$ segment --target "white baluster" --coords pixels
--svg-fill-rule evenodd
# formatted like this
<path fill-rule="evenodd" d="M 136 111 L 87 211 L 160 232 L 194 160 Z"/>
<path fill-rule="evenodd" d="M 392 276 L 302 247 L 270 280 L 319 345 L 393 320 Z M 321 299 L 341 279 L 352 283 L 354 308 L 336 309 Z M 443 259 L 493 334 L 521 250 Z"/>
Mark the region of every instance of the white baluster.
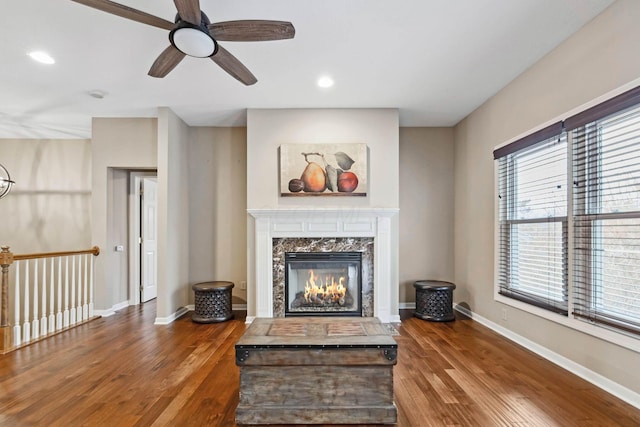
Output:
<path fill-rule="evenodd" d="M 63 328 L 62 297 L 62 259 L 60 256 L 58 259 L 58 282 L 57 299 L 58 305 L 57 303 L 56 326 L 56 330 L 59 330 Z"/>
<path fill-rule="evenodd" d="M 39 336 L 39 300 L 38 302 L 39 294 L 38 284 L 39 274 L 38 268 L 39 264 L 38 259 L 34 259 L 33 299 L 33 316 L 31 330 L 31 337 L 36 340 Z"/>
<path fill-rule="evenodd" d="M 30 275 L 29 266 L 29 260 L 25 260 L 25 269 L 24 292 L 24 306 L 23 315 L 24 319 L 23 326 L 23 342 L 27 342 L 31 340 L 31 325 L 29 320 L 30 314 L 29 306 L 30 302 L 29 281 L 29 273 Z"/>
<path fill-rule="evenodd" d="M 14 298 L 14 315 L 13 340 L 13 344 L 16 346 L 20 344 L 22 335 L 21 333 L 20 314 L 20 268 L 23 262 L 19 261 L 16 261 L 15 287 Z"/>
<path fill-rule="evenodd" d="M 84 291 L 83 295 L 84 297 L 82 311 L 83 315 L 83 319 L 87 320 L 89 315 L 88 304 L 88 276 L 89 264 L 91 261 L 91 254 L 85 254 L 85 260 L 84 267 L 85 265 L 84 274 Z"/>
<path fill-rule="evenodd" d="M 93 318 L 94 310 L 94 304 L 93 300 L 94 296 L 94 272 L 95 256 L 91 256 L 90 270 L 89 297 L 89 316 Z"/>
<path fill-rule="evenodd" d="M 42 291 L 42 315 L 40 319 L 40 335 L 46 335 L 48 331 L 47 322 L 47 303 L 46 305 L 47 297 L 47 283 L 46 268 L 47 262 L 45 257 L 42 264 L 42 279 L 41 283 Z"/>
<path fill-rule="evenodd" d="M 48 321 L 49 325 L 48 332 L 51 333 L 55 332 L 55 316 L 54 311 L 55 313 L 54 282 L 55 277 L 54 272 L 54 258 L 52 258 L 50 264 L 50 272 L 49 283 L 50 287 L 49 302 L 49 316 Z"/>
<path fill-rule="evenodd" d="M 70 317 L 70 324 L 72 325 L 76 323 L 76 312 L 75 307 L 76 301 L 75 297 L 76 291 L 75 293 L 76 287 L 76 256 L 72 256 L 72 270 L 71 293 L 70 308 L 71 306 Z"/>
<path fill-rule="evenodd" d="M 78 255 L 78 261 L 79 265 L 78 272 L 78 293 L 76 311 L 77 312 L 76 317 L 78 322 L 83 321 L 82 308 L 82 277 L 83 255 Z"/>
<path fill-rule="evenodd" d="M 64 292 L 64 301 L 63 322 L 63 327 L 69 327 L 69 260 L 67 255 L 65 258 L 65 269 Z"/>

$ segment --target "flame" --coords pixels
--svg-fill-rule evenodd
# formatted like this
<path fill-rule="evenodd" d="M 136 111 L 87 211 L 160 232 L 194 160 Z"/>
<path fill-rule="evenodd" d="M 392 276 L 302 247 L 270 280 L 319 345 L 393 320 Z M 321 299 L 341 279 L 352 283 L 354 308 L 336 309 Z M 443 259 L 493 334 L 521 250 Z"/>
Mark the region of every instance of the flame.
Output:
<path fill-rule="evenodd" d="M 314 270 L 309 270 L 309 277 L 305 284 L 304 297 L 307 302 L 312 303 L 327 303 L 329 302 L 343 304 L 347 289 L 344 285 L 345 277 L 339 277 L 337 284 L 334 276 L 326 276 L 324 282 L 320 277 L 315 274 Z"/>

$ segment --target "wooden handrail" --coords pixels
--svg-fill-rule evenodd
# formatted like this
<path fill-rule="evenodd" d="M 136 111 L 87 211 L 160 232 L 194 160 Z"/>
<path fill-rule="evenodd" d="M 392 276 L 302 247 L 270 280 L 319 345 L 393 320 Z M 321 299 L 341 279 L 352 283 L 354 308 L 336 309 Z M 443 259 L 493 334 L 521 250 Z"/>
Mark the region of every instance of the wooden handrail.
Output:
<path fill-rule="evenodd" d="M 35 259 L 53 257 L 70 256 L 74 255 L 87 254 L 92 254 L 95 256 L 99 256 L 100 250 L 98 246 L 94 246 L 93 248 L 85 250 L 71 251 L 50 252 L 46 253 L 41 253 L 13 255 L 13 260 L 17 261 L 20 260 Z"/>

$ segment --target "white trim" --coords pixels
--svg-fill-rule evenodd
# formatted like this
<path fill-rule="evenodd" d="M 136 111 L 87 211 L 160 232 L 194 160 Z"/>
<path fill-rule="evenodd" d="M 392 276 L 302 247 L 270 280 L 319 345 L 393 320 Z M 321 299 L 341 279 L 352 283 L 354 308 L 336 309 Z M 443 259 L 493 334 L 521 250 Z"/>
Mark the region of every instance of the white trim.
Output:
<path fill-rule="evenodd" d="M 388 321 L 383 323 L 401 323 L 401 319 L 399 314 L 397 315 L 389 315 L 388 317 Z"/>
<path fill-rule="evenodd" d="M 115 314 L 115 311 L 111 309 L 102 310 L 94 309 L 94 316 L 107 317 L 109 317 Z"/>
<path fill-rule="evenodd" d="M 188 307 L 180 307 L 176 312 L 169 316 L 165 317 L 156 317 L 155 322 L 154 320 L 154 325 L 167 325 L 171 323 L 188 312 L 189 311 Z"/>
<path fill-rule="evenodd" d="M 95 309 L 93 310 L 93 314 L 97 316 L 108 317 L 113 315 L 118 311 L 129 306 L 130 305 L 129 301 L 123 301 L 114 305 L 110 308 L 101 310 Z"/>
<path fill-rule="evenodd" d="M 640 409 L 640 394 L 633 391 L 579 364 L 532 341 L 479 315 L 464 307 L 458 304 L 454 304 L 454 309 L 510 340 L 520 345 L 544 358 L 549 361 L 567 370 L 585 380 L 635 407 Z"/>
<path fill-rule="evenodd" d="M 416 306 L 416 303 L 414 302 L 407 302 L 403 303 L 399 303 L 399 309 L 408 309 L 415 310 Z"/>
<path fill-rule="evenodd" d="M 559 314 L 510 298 L 500 295 L 495 295 L 495 301 L 518 309 L 564 326 L 603 340 L 636 352 L 640 354 L 640 339 L 617 331 L 610 330 L 601 326 Z"/>
<path fill-rule="evenodd" d="M 113 310 L 116 311 L 118 311 L 125 308 L 129 306 L 129 302 L 127 301 L 123 301 L 119 303 L 118 303 L 113 306 Z"/>

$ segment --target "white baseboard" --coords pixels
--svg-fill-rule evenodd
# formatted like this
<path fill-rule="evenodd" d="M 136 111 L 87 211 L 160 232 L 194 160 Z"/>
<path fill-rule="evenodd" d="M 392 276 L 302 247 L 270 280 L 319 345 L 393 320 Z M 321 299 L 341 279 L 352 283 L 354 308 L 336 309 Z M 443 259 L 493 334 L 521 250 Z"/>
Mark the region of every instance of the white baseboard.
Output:
<path fill-rule="evenodd" d="M 169 316 L 165 317 L 156 317 L 154 324 L 157 325 L 167 325 L 171 323 L 189 311 L 189 307 L 180 307 L 176 312 Z"/>
<path fill-rule="evenodd" d="M 399 309 L 410 309 L 415 310 L 416 307 L 415 302 L 411 302 L 407 303 L 400 303 L 399 305 Z"/>
<path fill-rule="evenodd" d="M 93 312 L 95 316 L 108 317 L 109 317 L 115 314 L 115 310 L 111 309 L 100 310 L 95 308 Z"/>
<path fill-rule="evenodd" d="M 551 362 L 567 370 L 635 407 L 640 409 L 640 394 L 633 391 L 575 362 L 501 326 L 457 304 L 454 304 L 454 309 L 478 322 L 508 339 L 524 347 Z"/>
<path fill-rule="evenodd" d="M 111 308 L 107 309 L 101 309 L 103 310 L 95 309 L 93 311 L 94 315 L 105 317 L 108 317 L 113 315 L 118 311 L 129 306 L 129 301 L 123 301 L 112 306 Z"/>
<path fill-rule="evenodd" d="M 389 323 L 401 323 L 401 320 L 399 315 L 390 315 L 389 318 Z"/>
<path fill-rule="evenodd" d="M 194 304 L 190 304 L 181 308 L 170 316 L 162 318 L 156 317 L 154 324 L 157 325 L 167 325 L 171 323 L 183 315 L 190 311 L 196 310 Z M 241 311 L 246 311 L 247 307 L 246 304 L 232 304 L 232 310 Z"/>

